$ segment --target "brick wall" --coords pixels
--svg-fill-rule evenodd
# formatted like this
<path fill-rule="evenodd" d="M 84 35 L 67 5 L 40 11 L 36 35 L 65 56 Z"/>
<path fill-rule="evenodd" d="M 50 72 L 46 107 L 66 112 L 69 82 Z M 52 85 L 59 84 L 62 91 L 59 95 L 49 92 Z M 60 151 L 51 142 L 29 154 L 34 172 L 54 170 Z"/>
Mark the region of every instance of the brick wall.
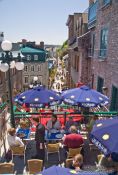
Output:
<path fill-rule="evenodd" d="M 111 97 L 112 84 L 118 88 L 118 2 L 114 0 L 112 0 L 112 4 L 103 8 L 100 0 L 99 2 L 99 6 L 97 16 L 97 20 L 95 32 L 95 52 L 94 57 L 92 60 L 92 67 L 95 79 L 94 80 L 94 86 L 96 89 L 97 85 L 97 77 L 99 76 L 103 78 L 104 80 L 104 86 L 108 88 L 108 90 L 107 95 Z M 108 45 L 106 58 L 104 60 L 100 59 L 99 55 L 100 45 L 100 33 L 102 28 L 103 28 L 106 27 L 108 28 Z"/>

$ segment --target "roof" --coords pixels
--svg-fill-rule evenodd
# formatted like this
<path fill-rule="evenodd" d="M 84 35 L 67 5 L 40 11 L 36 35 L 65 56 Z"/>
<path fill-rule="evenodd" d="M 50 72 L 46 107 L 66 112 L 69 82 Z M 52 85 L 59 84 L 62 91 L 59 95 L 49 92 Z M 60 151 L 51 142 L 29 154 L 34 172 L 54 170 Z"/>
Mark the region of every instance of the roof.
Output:
<path fill-rule="evenodd" d="M 43 49 L 40 49 L 39 47 L 39 49 L 27 46 L 26 46 L 24 47 L 23 47 L 20 49 L 22 54 L 25 56 L 22 60 L 25 62 L 45 62 L 47 58 L 47 51 Z M 35 55 L 39 56 L 35 58 Z M 30 54 L 30 58 L 28 57 Z"/>
<path fill-rule="evenodd" d="M 38 54 L 42 53 L 46 53 L 46 51 L 42 49 L 30 48 L 32 47 L 25 46 L 27 47 L 22 47 L 21 50 L 22 53 L 38 53 L 36 54 L 40 53 Z"/>
<path fill-rule="evenodd" d="M 66 23 L 66 26 L 68 26 L 71 20 L 74 20 L 74 15 L 69 15 Z"/>

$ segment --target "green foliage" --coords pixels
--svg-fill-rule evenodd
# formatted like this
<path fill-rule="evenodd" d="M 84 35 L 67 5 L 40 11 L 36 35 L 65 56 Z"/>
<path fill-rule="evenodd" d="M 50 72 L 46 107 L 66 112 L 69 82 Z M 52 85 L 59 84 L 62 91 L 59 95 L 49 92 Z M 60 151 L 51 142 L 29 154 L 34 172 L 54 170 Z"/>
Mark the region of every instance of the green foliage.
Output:
<path fill-rule="evenodd" d="M 65 56 L 68 52 L 68 41 L 67 40 L 65 41 L 64 42 L 61 47 L 57 49 L 57 53 L 60 58 L 62 59 L 64 55 Z"/>
<path fill-rule="evenodd" d="M 49 70 L 49 76 L 51 81 L 55 81 L 54 80 L 57 70 L 56 68 L 53 68 Z"/>

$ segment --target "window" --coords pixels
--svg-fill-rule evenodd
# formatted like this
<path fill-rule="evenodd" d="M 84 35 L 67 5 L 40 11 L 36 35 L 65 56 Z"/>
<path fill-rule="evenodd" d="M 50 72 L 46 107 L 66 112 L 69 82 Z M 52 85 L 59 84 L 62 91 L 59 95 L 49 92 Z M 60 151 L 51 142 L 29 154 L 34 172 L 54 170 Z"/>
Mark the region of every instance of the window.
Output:
<path fill-rule="evenodd" d="M 102 93 L 103 83 L 104 85 L 104 79 L 100 77 L 98 77 L 97 86 L 97 91 Z"/>
<path fill-rule="evenodd" d="M 17 72 L 16 68 L 14 68 L 14 74 L 18 73 Z"/>
<path fill-rule="evenodd" d="M 0 84 L 2 84 L 2 72 L 0 70 Z"/>
<path fill-rule="evenodd" d="M 106 28 L 101 30 L 101 34 L 100 47 L 100 55 L 101 57 L 105 57 L 107 52 L 108 38 L 108 29 Z"/>
<path fill-rule="evenodd" d="M 33 84 L 34 82 L 34 76 L 30 76 L 30 84 Z"/>
<path fill-rule="evenodd" d="M 93 34 L 92 37 L 92 48 L 91 52 L 92 56 L 94 55 L 95 43 L 95 34 Z"/>
<path fill-rule="evenodd" d="M 38 65 L 38 71 L 41 71 L 41 65 Z"/>
<path fill-rule="evenodd" d="M 31 66 L 31 71 L 34 71 L 34 66 L 35 65 Z"/>
<path fill-rule="evenodd" d="M 37 76 L 39 77 L 38 80 L 39 78 L 39 83 L 43 84 L 42 83 L 42 76 Z"/>
<path fill-rule="evenodd" d="M 34 61 L 38 61 L 38 55 L 34 55 Z"/>
<path fill-rule="evenodd" d="M 31 55 L 27 55 L 27 61 L 30 61 L 31 59 Z"/>
<path fill-rule="evenodd" d="M 112 86 L 112 94 L 111 103 L 110 110 L 113 111 L 118 111 L 118 88 L 117 88 L 114 86 Z"/>
<path fill-rule="evenodd" d="M 8 74 L 8 72 L 5 72 L 5 80 L 7 80 Z"/>
<path fill-rule="evenodd" d="M 111 0 L 103 0 L 103 5 L 107 5 L 111 3 Z"/>
<path fill-rule="evenodd" d="M 14 67 L 12 70 L 12 75 L 15 75 L 16 73 L 16 69 Z"/>
<path fill-rule="evenodd" d="M 77 20 L 76 23 L 76 31 L 78 31 L 79 27 L 79 20 Z"/>
<path fill-rule="evenodd" d="M 28 76 L 25 76 L 24 79 L 25 84 L 29 83 L 28 82 Z"/>
<path fill-rule="evenodd" d="M 29 66 L 25 65 L 24 70 L 25 71 L 27 72 L 28 71 L 28 67 Z"/>
<path fill-rule="evenodd" d="M 93 33 L 91 37 L 91 43 L 89 51 L 88 49 L 89 53 L 88 51 L 89 58 L 90 57 L 94 56 L 95 42 L 95 34 Z"/>
<path fill-rule="evenodd" d="M 14 75 L 14 69 L 9 70 L 11 71 L 11 75 Z"/>

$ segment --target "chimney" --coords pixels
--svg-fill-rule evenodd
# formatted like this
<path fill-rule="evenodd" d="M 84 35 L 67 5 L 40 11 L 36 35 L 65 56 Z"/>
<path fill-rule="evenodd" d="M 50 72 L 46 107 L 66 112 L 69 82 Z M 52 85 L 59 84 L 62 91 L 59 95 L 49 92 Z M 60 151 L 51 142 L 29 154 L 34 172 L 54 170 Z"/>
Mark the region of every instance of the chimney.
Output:
<path fill-rule="evenodd" d="M 27 40 L 26 39 L 22 39 L 22 44 L 24 44 L 24 46 L 27 42 Z"/>
<path fill-rule="evenodd" d="M 4 33 L 2 32 L 0 32 L 0 41 L 1 43 L 4 39 Z"/>
<path fill-rule="evenodd" d="M 40 48 L 43 49 L 44 49 L 44 42 L 42 40 L 40 43 Z"/>

